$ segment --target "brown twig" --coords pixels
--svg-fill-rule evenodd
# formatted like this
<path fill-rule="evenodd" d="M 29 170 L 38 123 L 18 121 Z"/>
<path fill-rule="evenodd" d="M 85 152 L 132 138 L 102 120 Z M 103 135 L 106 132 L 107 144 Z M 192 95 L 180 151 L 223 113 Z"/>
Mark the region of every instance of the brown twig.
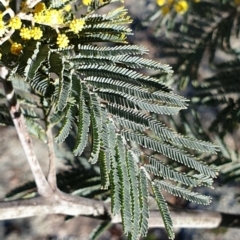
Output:
<path fill-rule="evenodd" d="M 55 191 L 57 189 L 56 176 L 56 159 L 54 149 L 54 143 L 53 139 L 52 130 L 51 126 L 48 126 L 47 133 L 47 141 L 49 156 L 49 166 L 47 178 L 49 184 L 52 190 Z"/>
<path fill-rule="evenodd" d="M 210 228 L 210 229 L 214 228 L 219 227 L 222 220 L 222 218 L 221 213 L 208 211 L 184 210 L 180 210 L 182 211 L 171 211 L 171 216 L 174 228 L 184 228 L 182 227 L 191 228 Z M 150 211 L 150 215 L 148 223 L 149 223 L 149 227 L 153 228 L 160 227 L 165 227 L 164 223 L 159 211 L 155 210 L 156 211 Z M 115 223 L 119 223 L 122 221 L 119 215 L 112 217 L 112 222 Z"/>
<path fill-rule="evenodd" d="M 52 190 L 46 179 L 44 175 L 41 167 L 34 152 L 32 142 L 28 133 L 28 132 L 23 115 L 21 113 L 19 105 L 17 101 L 13 87 L 11 82 L 6 80 L 8 73 L 8 69 L 5 67 L 1 66 L 0 69 L 0 78 L 2 82 L 5 91 L 6 97 L 8 104 L 11 117 L 17 132 L 19 138 L 26 156 L 35 180 L 37 187 L 38 193 L 42 196 L 50 196 L 52 192 Z"/>
<path fill-rule="evenodd" d="M 83 215 L 88 216 L 102 218 L 106 217 L 106 209 L 103 202 L 98 201 L 69 195 L 56 190 L 51 196 L 47 197 L 43 197 L 41 196 L 34 198 L 22 200 L 8 201 L 4 202 L 0 202 L 0 220 L 22 218 L 27 217 L 38 216 L 48 214 L 63 214 L 73 216 Z"/>

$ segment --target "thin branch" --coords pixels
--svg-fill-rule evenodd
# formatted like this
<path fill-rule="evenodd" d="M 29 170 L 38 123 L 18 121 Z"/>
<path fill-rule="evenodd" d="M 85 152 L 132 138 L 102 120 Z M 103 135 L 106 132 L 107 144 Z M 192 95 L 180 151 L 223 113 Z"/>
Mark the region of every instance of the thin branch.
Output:
<path fill-rule="evenodd" d="M 12 219 L 28 217 L 50 214 L 63 214 L 73 216 L 83 215 L 88 216 L 106 219 L 107 214 L 106 209 L 104 203 L 100 201 L 73 196 L 64 193 L 57 191 L 48 197 L 42 197 L 42 196 L 34 198 L 29 199 L 12 201 L 0 202 L 0 220 L 8 219 Z"/>
<path fill-rule="evenodd" d="M 49 168 L 47 178 L 49 184 L 52 190 L 56 190 L 57 189 L 56 176 L 56 158 L 54 150 L 54 143 L 53 139 L 52 130 L 51 126 L 48 126 L 47 133 L 47 143 L 49 155 Z"/>
<path fill-rule="evenodd" d="M 50 196 L 52 192 L 52 190 L 48 183 L 46 179 L 39 163 L 34 152 L 32 142 L 28 133 L 28 132 L 23 115 L 21 113 L 19 105 L 11 82 L 6 80 L 8 73 L 8 69 L 4 66 L 0 67 L 0 78 L 2 81 L 8 103 L 10 114 L 16 129 L 19 138 L 23 148 L 29 164 L 35 180 L 39 194 L 43 196 Z"/>
<path fill-rule="evenodd" d="M 109 214 L 111 210 L 110 204 L 107 203 L 108 207 L 101 201 L 94 200 L 70 195 L 57 190 L 49 197 L 39 197 L 23 200 L 0 202 L 0 220 L 20 218 L 36 216 L 48 214 L 61 214 L 75 216 L 83 215 L 111 221 L 113 223 L 121 223 L 121 215 L 112 216 L 111 220 Z M 240 215 L 198 210 L 184 210 L 178 211 L 172 210 L 171 215 L 174 228 L 201 228 L 210 229 L 219 227 L 238 228 L 240 227 Z M 159 211 L 154 210 L 150 212 L 150 217 L 148 222 L 150 228 L 165 227 Z"/>
<path fill-rule="evenodd" d="M 171 216 L 174 228 L 210 228 L 210 229 L 214 228 L 219 227 L 222 220 L 222 216 L 221 213 L 204 211 L 183 210 L 181 211 L 171 211 Z M 154 228 L 160 227 L 164 228 L 165 226 L 162 218 L 159 211 L 155 210 L 157 211 L 150 211 L 150 217 L 148 222 L 149 226 L 149 227 Z M 122 221 L 121 220 L 120 216 L 114 216 L 112 220 L 113 223 L 119 223 Z"/>
<path fill-rule="evenodd" d="M 171 216 L 174 228 L 190 228 L 207 229 L 211 229 L 220 227 L 233 228 L 240 228 L 240 214 L 225 213 L 219 212 L 208 211 L 198 210 L 179 210 L 181 211 L 171 210 Z M 150 228 L 157 228 L 159 227 L 164 228 L 165 226 L 160 214 L 160 212 L 156 210 L 157 211 L 150 211 L 150 217 L 148 222 Z M 120 216 L 114 216 L 111 223 L 121 223 L 121 219 Z"/>

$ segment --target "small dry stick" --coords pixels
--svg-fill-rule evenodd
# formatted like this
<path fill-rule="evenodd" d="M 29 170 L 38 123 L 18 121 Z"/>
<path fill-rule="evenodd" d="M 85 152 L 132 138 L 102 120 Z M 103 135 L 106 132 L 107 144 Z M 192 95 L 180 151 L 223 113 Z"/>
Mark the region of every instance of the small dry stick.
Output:
<path fill-rule="evenodd" d="M 8 73 L 8 69 L 5 67 L 1 66 L 0 69 L 0 78 L 3 84 L 8 104 L 11 117 L 16 129 L 18 136 L 23 147 L 25 153 L 36 183 L 38 192 L 41 196 L 49 196 L 52 192 L 52 190 L 47 181 L 44 175 L 41 167 L 38 161 L 34 152 L 32 142 L 28 133 L 28 132 L 23 115 L 21 114 L 20 107 L 17 101 L 13 87 L 11 82 L 6 80 Z"/>
<path fill-rule="evenodd" d="M 48 126 L 47 133 L 47 142 L 49 154 L 49 167 L 47 179 L 49 184 L 50 184 L 52 190 L 55 191 L 57 189 L 56 176 L 56 159 L 54 151 L 54 144 L 53 139 L 52 130 L 51 126 Z"/>

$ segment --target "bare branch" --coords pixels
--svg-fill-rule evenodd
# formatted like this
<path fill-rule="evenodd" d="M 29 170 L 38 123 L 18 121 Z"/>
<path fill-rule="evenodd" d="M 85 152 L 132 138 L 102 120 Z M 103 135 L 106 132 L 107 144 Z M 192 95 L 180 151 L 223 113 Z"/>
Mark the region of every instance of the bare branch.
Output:
<path fill-rule="evenodd" d="M 57 190 L 50 197 L 38 197 L 30 199 L 4 202 L 0 202 L 0 220 L 20 218 L 50 214 L 63 214 L 73 216 L 83 215 L 103 219 L 108 219 L 113 223 L 121 223 L 121 215 L 112 216 L 112 220 L 110 214 L 110 204 L 107 206 L 101 201 L 94 200 L 70 195 Z M 210 229 L 222 226 L 225 227 L 240 227 L 240 215 L 222 213 L 218 212 L 195 210 L 184 210 L 178 211 L 172 210 L 171 214 L 174 228 L 203 228 Z M 154 210 L 150 211 L 149 226 L 150 228 L 157 227 L 165 227 L 159 211 Z"/>
<path fill-rule="evenodd" d="M 222 218 L 221 213 L 216 212 L 200 211 L 187 211 L 181 210 L 183 211 L 171 211 L 171 216 L 174 228 L 215 228 L 219 226 L 222 220 Z M 156 227 L 160 227 L 164 228 L 165 226 L 159 211 L 150 211 L 149 226 L 149 227 L 153 228 Z M 121 220 L 120 216 L 114 216 L 112 220 L 113 223 L 119 223 L 122 221 Z"/>
<path fill-rule="evenodd" d="M 34 152 L 32 142 L 28 133 L 28 132 L 23 115 L 21 113 L 20 108 L 15 95 L 13 87 L 11 82 L 6 80 L 8 73 L 8 69 L 4 66 L 0 67 L 0 77 L 2 81 L 5 92 L 9 107 L 10 114 L 16 129 L 19 138 L 22 145 L 29 164 L 35 180 L 39 194 L 46 197 L 51 195 L 52 191 L 43 173 L 43 172 Z"/>
<path fill-rule="evenodd" d="M 34 198 L 29 199 L 12 201 L 0 202 L 0 220 L 9 219 L 22 218 L 27 217 L 43 215 L 50 214 L 63 214 L 73 216 L 83 215 L 101 218 L 106 217 L 107 212 L 103 202 L 85 198 L 73 196 L 64 193 L 57 191 L 48 197 L 42 197 L 42 196 Z"/>
<path fill-rule="evenodd" d="M 54 149 L 54 143 L 53 139 L 52 130 L 51 126 L 48 126 L 47 133 L 47 141 L 49 156 L 49 167 L 47 179 L 50 186 L 52 190 L 56 190 L 57 189 L 56 176 L 56 159 Z"/>

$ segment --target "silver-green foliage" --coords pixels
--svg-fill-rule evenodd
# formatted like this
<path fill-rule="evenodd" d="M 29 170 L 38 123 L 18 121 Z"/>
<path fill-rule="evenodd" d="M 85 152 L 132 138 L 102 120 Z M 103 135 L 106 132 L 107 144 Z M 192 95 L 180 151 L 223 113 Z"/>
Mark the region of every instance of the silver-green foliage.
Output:
<path fill-rule="evenodd" d="M 64 49 L 57 49 L 55 44 L 50 41 L 29 41 L 12 72 L 9 76 L 10 81 L 16 82 L 16 88 L 21 92 L 27 91 L 40 96 L 46 116 L 50 117 L 48 124 L 57 125 L 61 128 L 54 139 L 59 143 L 64 142 L 71 132 L 76 132 L 73 153 L 80 156 L 89 145 L 91 149 L 89 160 L 92 164 L 99 163 L 100 167 L 102 189 L 110 188 L 112 209 L 113 214 L 121 214 L 124 231 L 130 239 L 138 239 L 140 235 L 145 236 L 147 232 L 149 215 L 148 200 L 149 194 L 153 194 L 156 198 L 161 213 L 170 239 L 174 237 L 170 214 L 162 191 L 202 204 L 210 203 L 210 198 L 193 192 L 188 187 L 194 187 L 202 185 L 210 186 L 217 173 L 215 169 L 200 161 L 187 151 L 193 151 L 216 153 L 216 147 L 210 143 L 180 135 L 163 124 L 156 115 L 175 114 L 180 110 L 187 108 L 186 99 L 173 93 L 171 89 L 158 79 L 136 71 L 145 67 L 168 74 L 173 74 L 170 66 L 145 59 L 141 56 L 147 52 L 144 47 L 126 44 L 126 35 L 131 33 L 130 29 L 120 25 L 129 23 L 125 8 L 118 8 L 104 15 L 100 15 L 90 12 L 99 5 L 94 0 L 85 17 L 86 23 L 82 32 L 78 35 L 67 33 L 71 43 L 69 47 Z M 39 118 L 32 116 L 27 117 L 36 124 L 29 124 L 29 128 L 40 138 L 44 138 L 43 130 L 37 122 Z M 120 44 L 112 47 L 96 46 L 92 42 L 117 42 Z M 1 108 L 0 120 L 7 121 L 8 116 L 4 119 L 5 110 Z M 136 154 L 135 147 L 139 148 L 140 156 Z M 170 162 L 176 162 L 178 169 L 173 166 Z M 146 153 L 145 149 L 152 149 L 151 153 Z M 26 113 L 31 111 L 26 105 Z M 149 186 L 154 190 L 149 192 Z M 52 4 L 58 3 L 54 0 Z M 24 81 L 23 85 L 18 83 Z M 184 173 L 182 169 L 187 169 Z"/>

